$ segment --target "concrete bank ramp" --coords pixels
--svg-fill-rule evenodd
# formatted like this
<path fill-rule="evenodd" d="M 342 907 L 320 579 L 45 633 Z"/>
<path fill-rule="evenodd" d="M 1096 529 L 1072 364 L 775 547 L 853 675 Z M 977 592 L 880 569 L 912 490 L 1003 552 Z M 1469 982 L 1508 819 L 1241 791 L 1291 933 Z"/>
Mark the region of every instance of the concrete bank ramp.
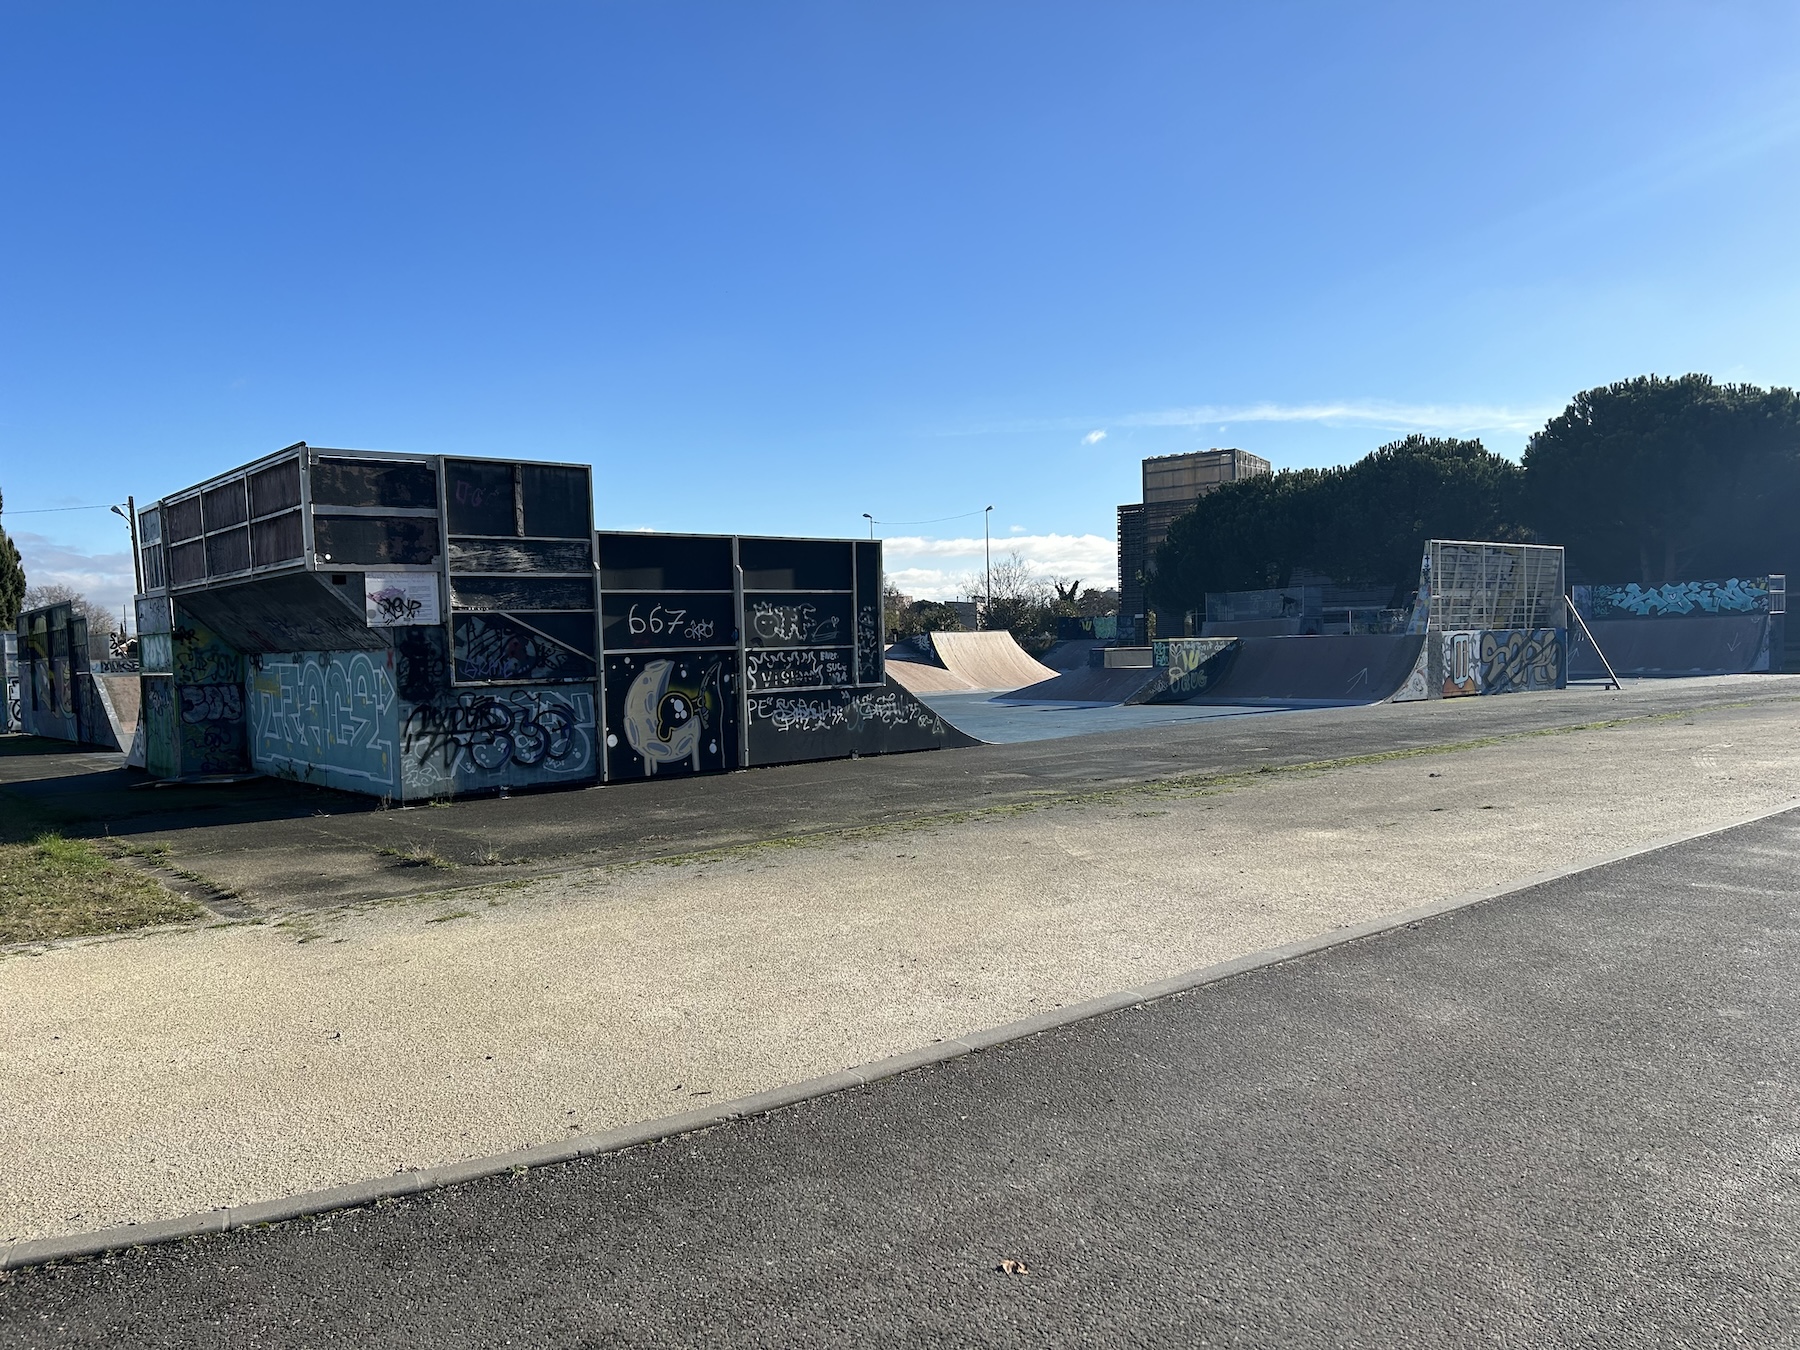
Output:
<path fill-rule="evenodd" d="M 931 646 L 944 669 L 968 682 L 969 688 L 991 690 L 1015 690 L 1054 678 L 1057 672 L 1035 660 L 1020 647 L 1009 631 L 932 632 Z"/>
<path fill-rule="evenodd" d="M 1745 673 L 1779 668 L 1779 657 L 1771 667 L 1770 616 L 1759 613 L 1592 621 L 1593 636 L 1618 675 L 1663 677 Z M 1598 656 L 1577 625 L 1570 634 L 1568 665 L 1571 678 L 1604 678 L 1605 670 Z"/>
<path fill-rule="evenodd" d="M 1362 704 L 1385 700 L 1398 691 L 1412 671 L 1425 640 L 1421 634 L 1244 637 L 1221 662 L 1204 692 L 1186 700 L 1189 704 Z"/>

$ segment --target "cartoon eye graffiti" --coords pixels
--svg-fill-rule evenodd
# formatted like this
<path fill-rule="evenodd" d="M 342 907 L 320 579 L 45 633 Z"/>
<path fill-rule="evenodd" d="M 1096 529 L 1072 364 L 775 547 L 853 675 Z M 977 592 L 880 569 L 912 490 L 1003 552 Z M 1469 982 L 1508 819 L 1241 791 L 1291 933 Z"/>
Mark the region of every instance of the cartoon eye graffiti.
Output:
<path fill-rule="evenodd" d="M 645 762 L 646 776 L 652 776 L 658 765 L 690 760 L 695 771 L 699 771 L 700 742 L 705 726 L 687 695 L 668 692 L 674 664 L 666 659 L 649 661 L 628 689 L 622 706 L 626 740 Z"/>

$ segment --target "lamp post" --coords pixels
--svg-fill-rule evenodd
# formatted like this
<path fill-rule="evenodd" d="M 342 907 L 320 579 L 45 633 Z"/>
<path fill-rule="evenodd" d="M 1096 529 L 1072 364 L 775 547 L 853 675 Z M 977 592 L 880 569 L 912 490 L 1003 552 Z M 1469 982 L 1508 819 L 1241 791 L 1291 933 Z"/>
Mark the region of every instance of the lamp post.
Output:
<path fill-rule="evenodd" d="M 874 540 L 874 530 L 876 522 L 870 513 L 865 512 L 861 513 L 863 518 L 869 521 L 869 529 L 870 539 Z"/>
<path fill-rule="evenodd" d="M 144 589 L 138 543 L 134 496 L 128 496 L 126 505 L 122 508 L 116 504 L 110 507 L 111 512 L 120 516 L 126 521 L 130 537 L 136 589 L 136 593 L 141 594 Z"/>
<path fill-rule="evenodd" d="M 984 511 L 984 555 L 986 571 L 986 611 L 983 616 L 982 627 L 987 627 L 991 622 L 992 590 L 991 546 L 991 513 L 995 507 L 988 505 Z"/>

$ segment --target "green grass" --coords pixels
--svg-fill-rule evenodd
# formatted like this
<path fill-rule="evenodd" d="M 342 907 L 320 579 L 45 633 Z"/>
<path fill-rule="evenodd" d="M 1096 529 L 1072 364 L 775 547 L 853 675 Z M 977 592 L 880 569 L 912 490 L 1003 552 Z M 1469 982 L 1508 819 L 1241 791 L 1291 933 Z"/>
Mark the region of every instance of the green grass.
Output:
<path fill-rule="evenodd" d="M 46 832 L 27 842 L 0 843 L 0 945 L 123 932 L 148 926 L 194 919 L 202 913 L 199 906 L 110 858 L 95 844 Z"/>

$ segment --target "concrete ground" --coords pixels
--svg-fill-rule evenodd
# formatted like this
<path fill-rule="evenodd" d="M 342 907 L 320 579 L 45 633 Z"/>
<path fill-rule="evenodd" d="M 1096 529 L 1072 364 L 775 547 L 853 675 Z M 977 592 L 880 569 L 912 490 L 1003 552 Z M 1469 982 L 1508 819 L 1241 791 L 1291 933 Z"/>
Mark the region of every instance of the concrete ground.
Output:
<path fill-rule="evenodd" d="M 165 850 L 169 866 L 207 883 L 225 911 L 242 916 L 402 896 L 455 884 L 543 875 L 571 867 L 680 855 L 700 850 L 884 824 L 975 806 L 1005 805 L 1266 765 L 1287 765 L 1573 726 L 1589 721 L 1667 715 L 1743 702 L 1800 698 L 1800 675 L 1629 682 L 1621 693 L 1585 686 L 1559 692 L 1271 714 L 1217 716 L 960 750 L 828 762 L 393 810 L 366 798 L 268 780 L 229 785 L 157 786 L 113 755 L 11 755 L 0 737 L 0 805 L 76 835 L 109 835 L 143 848 Z M 1022 714 L 1076 728 L 1078 719 L 1026 709 Z"/>
<path fill-rule="evenodd" d="M 175 1347 L 808 1346 L 1790 1346 L 1800 1342 L 1800 1003 L 1791 973 L 1800 963 L 1799 815 L 1790 814 L 1673 847 L 821 1100 L 655 1145 L 288 1224 L 18 1272 L 0 1282 L 0 1347 Z M 1710 779 L 1738 760 L 1736 733 L 1662 761 L 1669 775 Z M 1464 760 L 1445 789 L 1478 811 Z"/>
<path fill-rule="evenodd" d="M 1800 706 L 1779 683 L 1749 700 L 1708 695 L 1636 709 L 1666 713 L 1544 734 L 1528 729 L 1534 696 L 1517 696 L 1527 733 L 1304 771 L 1106 782 L 1110 742 L 1085 742 L 1096 790 L 1083 791 L 1070 758 L 1047 796 L 995 792 L 986 810 L 865 824 L 810 839 L 745 844 L 653 864 L 616 864 L 329 911 L 302 908 L 284 919 L 80 942 L 0 960 L 0 1080 L 26 1109 L 9 1115 L 8 1167 L 0 1170 L 0 1240 L 77 1231 L 271 1197 L 491 1153 L 659 1116 L 829 1072 L 1430 901 L 1491 887 L 1800 800 Z M 1347 744 L 1338 713 L 1247 719 L 1262 735 L 1315 720 L 1314 750 Z M 1431 738 L 1408 720 L 1352 722 L 1363 748 Z M 954 773 L 959 756 L 944 753 L 893 762 Z M 611 789 L 576 797 L 629 810 L 637 793 Z M 440 874 L 440 887 L 490 875 L 473 869 Z"/>

